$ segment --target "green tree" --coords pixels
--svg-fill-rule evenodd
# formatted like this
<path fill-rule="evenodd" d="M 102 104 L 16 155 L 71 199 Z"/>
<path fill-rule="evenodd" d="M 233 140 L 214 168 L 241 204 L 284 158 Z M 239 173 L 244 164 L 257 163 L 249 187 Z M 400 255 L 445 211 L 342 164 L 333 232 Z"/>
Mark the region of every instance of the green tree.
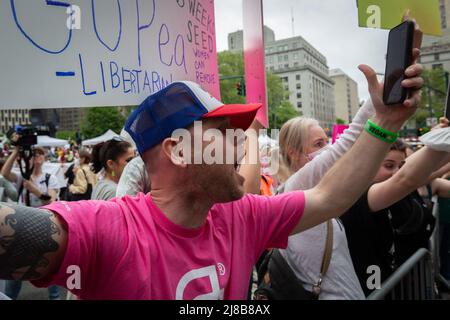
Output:
<path fill-rule="evenodd" d="M 219 73 L 222 80 L 220 81 L 221 99 L 223 103 L 230 104 L 238 104 L 245 103 L 245 97 L 237 94 L 236 83 L 244 81 L 245 68 L 242 54 L 229 52 L 230 51 L 218 52 L 218 57 Z M 230 77 L 234 78 L 226 79 Z"/>
<path fill-rule="evenodd" d="M 289 120 L 300 115 L 297 109 L 287 100 L 282 100 L 279 106 L 275 107 L 269 108 L 269 129 L 280 129 L 283 124 Z"/>
<path fill-rule="evenodd" d="M 424 86 L 422 90 L 422 99 L 417 112 L 414 117 L 416 121 L 417 126 L 422 127 L 426 127 L 426 118 L 431 117 L 441 118 L 444 115 L 447 86 L 446 82 L 445 71 L 441 68 L 436 68 L 438 69 L 425 70 L 422 75 L 424 82 Z"/>
<path fill-rule="evenodd" d="M 56 138 L 59 139 L 68 140 L 72 140 L 76 138 L 76 132 L 74 131 L 58 131 L 56 134 Z"/>
<path fill-rule="evenodd" d="M 117 133 L 121 131 L 125 123 L 125 119 L 118 109 L 117 107 L 99 107 L 95 108 L 91 108 L 87 111 L 82 127 L 82 133 L 86 139 L 92 138 L 99 135 L 105 133 L 109 128 Z"/>
<path fill-rule="evenodd" d="M 336 120 L 336 124 L 345 125 L 346 124 L 345 120 L 341 119 L 342 118 L 337 118 Z"/>
<path fill-rule="evenodd" d="M 220 85 L 222 101 L 227 104 L 241 103 L 245 103 L 245 97 L 238 95 L 237 92 L 236 83 L 244 81 L 245 67 L 243 57 L 241 53 L 234 53 L 227 51 L 218 53 L 219 74 L 221 78 Z M 267 75 L 267 87 L 269 111 L 269 129 L 281 127 L 287 120 L 299 115 L 297 109 L 288 101 L 289 97 L 289 93 L 284 87 L 280 77 L 269 72 Z M 276 119 L 275 123 L 272 122 Z"/>
<path fill-rule="evenodd" d="M 284 123 L 292 118 L 300 115 L 299 111 L 290 103 L 289 98 L 289 91 L 285 89 L 285 88 L 280 77 L 274 74 L 268 73 L 267 76 L 268 101 L 269 109 L 269 129 L 280 129 Z"/>

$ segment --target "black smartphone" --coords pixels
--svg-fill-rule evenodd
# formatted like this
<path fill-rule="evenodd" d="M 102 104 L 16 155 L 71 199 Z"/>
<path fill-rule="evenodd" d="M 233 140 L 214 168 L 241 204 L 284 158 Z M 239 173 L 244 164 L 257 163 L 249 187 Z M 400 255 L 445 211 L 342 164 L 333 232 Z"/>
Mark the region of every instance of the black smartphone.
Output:
<path fill-rule="evenodd" d="M 445 108 L 444 117 L 450 120 L 450 83 L 449 81 L 449 86 L 447 92 Z"/>
<path fill-rule="evenodd" d="M 389 33 L 387 54 L 386 59 L 386 63 L 384 87 L 383 100 L 386 105 L 400 104 L 404 102 L 408 94 L 407 90 L 401 86 L 401 82 L 405 79 L 405 70 L 412 64 L 412 55 L 414 31 L 414 22 L 410 21 L 406 21 L 392 29 Z"/>

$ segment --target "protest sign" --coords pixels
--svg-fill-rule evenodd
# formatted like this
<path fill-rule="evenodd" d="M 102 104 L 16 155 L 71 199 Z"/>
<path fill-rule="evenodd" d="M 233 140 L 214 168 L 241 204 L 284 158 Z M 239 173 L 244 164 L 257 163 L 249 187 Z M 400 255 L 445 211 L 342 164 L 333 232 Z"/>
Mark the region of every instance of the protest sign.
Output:
<path fill-rule="evenodd" d="M 246 92 L 247 103 L 262 103 L 263 107 L 258 112 L 256 118 L 264 127 L 268 128 L 268 113 L 266 87 L 265 64 L 264 31 L 263 33 L 263 17 L 262 0 L 247 0 L 243 2 L 244 30 L 244 48 L 245 70 Z"/>
<path fill-rule="evenodd" d="M 359 23 L 360 27 L 391 29 L 401 23 L 404 15 L 409 8 L 410 12 L 409 17 L 416 20 L 420 26 L 423 33 L 436 36 L 442 36 L 441 24 L 441 20 L 438 0 L 388 0 L 357 0 Z"/>
<path fill-rule="evenodd" d="M 213 95 L 220 99 L 216 49 L 214 2 L 210 0 L 75 0 L 71 1 L 19 0 L 9 0 L 0 2 L 0 64 L 2 72 L 0 84 L 1 108 L 43 108 L 66 107 L 119 106 L 140 104 L 147 96 L 161 89 L 176 80 L 190 80 L 198 83 Z"/>

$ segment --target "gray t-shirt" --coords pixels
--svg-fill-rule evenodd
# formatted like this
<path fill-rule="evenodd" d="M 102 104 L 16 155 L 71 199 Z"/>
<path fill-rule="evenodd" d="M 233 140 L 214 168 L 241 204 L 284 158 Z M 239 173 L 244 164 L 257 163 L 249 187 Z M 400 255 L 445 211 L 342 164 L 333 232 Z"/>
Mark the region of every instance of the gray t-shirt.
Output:
<path fill-rule="evenodd" d="M 103 179 L 99 181 L 98 181 L 94 188 L 93 189 L 91 199 L 94 200 L 109 200 L 116 197 L 116 193 L 117 185 L 116 183 L 108 179 Z"/>

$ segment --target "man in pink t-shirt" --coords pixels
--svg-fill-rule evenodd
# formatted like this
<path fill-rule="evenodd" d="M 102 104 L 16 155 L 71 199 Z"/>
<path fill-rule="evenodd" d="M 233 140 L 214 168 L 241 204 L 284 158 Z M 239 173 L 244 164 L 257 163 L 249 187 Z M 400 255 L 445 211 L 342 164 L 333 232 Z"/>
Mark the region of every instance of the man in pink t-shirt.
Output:
<path fill-rule="evenodd" d="M 261 105 L 224 105 L 192 82 L 176 82 L 146 99 L 130 117 L 125 128 L 131 135 L 146 166 L 152 185 L 151 194 L 120 198 L 107 201 L 58 202 L 42 209 L 28 208 L 2 203 L 0 210 L 0 278 L 28 279 L 38 286 L 58 285 L 66 287 L 82 299 L 245 299 L 252 267 L 266 247 L 286 248 L 289 235 L 305 230 L 345 212 L 367 187 L 391 145 L 364 132 L 351 150 L 337 163 L 314 189 L 269 197 L 244 195 L 244 179 L 238 172 L 240 158 L 232 156 L 232 163 L 206 164 L 204 158 L 197 164 L 191 164 L 198 154 L 210 150 L 212 142 L 201 140 L 199 145 L 177 138 L 178 130 L 184 128 L 195 138 L 213 129 L 215 142 L 224 137 L 223 153 L 235 152 L 238 147 L 235 139 L 226 139 L 227 129 L 248 129 Z M 372 96 L 377 114 L 373 121 L 387 130 L 397 131 L 414 111 L 420 99 L 417 89 L 403 105 L 385 107 L 380 98 L 382 93 L 373 70 L 363 67 L 368 77 Z M 411 88 L 420 87 L 421 66 L 414 65 L 409 71 L 410 81 L 406 85 Z M 201 131 L 196 130 L 195 121 L 201 121 Z"/>

